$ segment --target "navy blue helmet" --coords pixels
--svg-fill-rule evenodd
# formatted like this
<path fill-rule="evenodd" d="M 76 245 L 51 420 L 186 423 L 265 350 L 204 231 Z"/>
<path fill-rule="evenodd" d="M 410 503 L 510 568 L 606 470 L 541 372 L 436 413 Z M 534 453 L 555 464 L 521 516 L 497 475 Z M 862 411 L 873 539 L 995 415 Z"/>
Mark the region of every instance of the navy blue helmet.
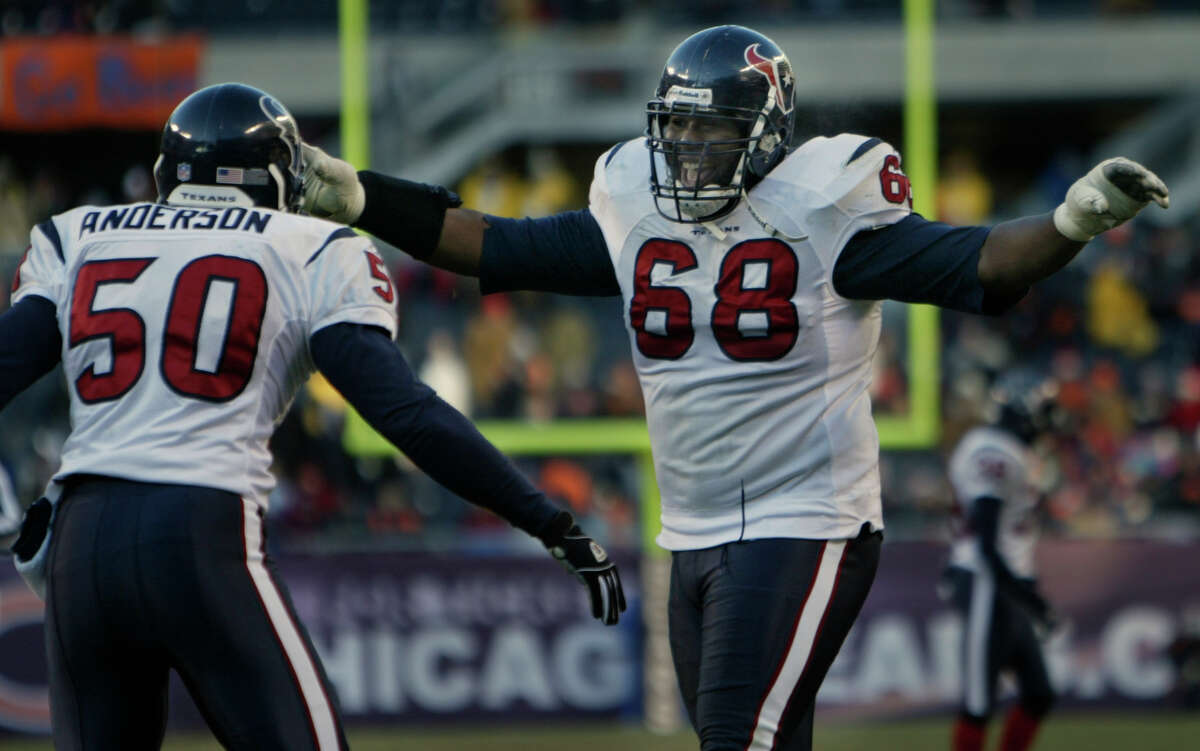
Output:
<path fill-rule="evenodd" d="M 1058 402 L 1058 385 L 1056 380 L 1036 372 L 1021 369 L 1003 373 L 994 381 L 990 394 L 992 402 L 992 424 L 1015 435 L 1024 442 L 1031 443 L 1039 435 L 1056 428 L 1063 418 Z"/>
<path fill-rule="evenodd" d="M 647 141 L 651 154 L 651 186 L 659 212 L 669 219 L 682 222 L 701 222 L 718 218 L 733 210 L 742 194 L 781 161 L 788 152 L 795 123 L 795 82 L 791 65 L 780 48 L 766 36 L 742 26 L 725 25 L 702 30 L 682 42 L 669 56 L 653 99 L 647 104 Z M 699 142 L 668 137 L 666 125 L 679 116 L 732 124 L 736 132 L 732 137 Z M 683 179 L 686 169 L 692 180 Z"/>
<path fill-rule="evenodd" d="M 159 202 L 207 205 L 254 205 L 295 212 L 300 206 L 303 167 L 300 135 L 294 118 L 278 100 L 259 89 L 240 83 L 223 83 L 198 90 L 182 101 L 167 120 L 154 172 Z"/>

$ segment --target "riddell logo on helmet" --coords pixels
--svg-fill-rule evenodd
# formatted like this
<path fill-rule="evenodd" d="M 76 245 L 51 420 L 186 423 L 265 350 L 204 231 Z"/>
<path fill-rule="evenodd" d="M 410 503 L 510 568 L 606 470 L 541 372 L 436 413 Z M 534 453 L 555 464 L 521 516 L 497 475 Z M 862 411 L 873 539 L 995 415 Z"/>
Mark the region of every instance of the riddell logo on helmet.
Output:
<path fill-rule="evenodd" d="M 755 43 L 745 48 L 744 55 L 745 59 L 750 66 L 766 77 L 774 90 L 777 103 L 783 113 L 789 113 L 792 108 L 789 98 L 785 97 L 783 87 L 791 85 L 793 79 L 788 65 L 785 60 L 781 66 L 776 60 L 764 57 L 758 52 L 759 43 Z M 783 67 L 782 74 L 779 67 Z"/>
<path fill-rule="evenodd" d="M 668 103 L 675 103 L 692 104 L 700 106 L 710 106 L 713 101 L 713 93 L 711 88 L 694 88 L 672 85 L 663 99 Z"/>

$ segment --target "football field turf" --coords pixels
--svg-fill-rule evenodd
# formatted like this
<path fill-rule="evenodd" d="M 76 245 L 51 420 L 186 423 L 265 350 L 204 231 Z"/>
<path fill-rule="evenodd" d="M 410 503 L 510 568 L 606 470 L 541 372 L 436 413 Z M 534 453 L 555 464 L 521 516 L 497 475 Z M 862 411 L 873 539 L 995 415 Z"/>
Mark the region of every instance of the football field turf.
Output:
<path fill-rule="evenodd" d="M 545 728 L 525 727 L 486 727 L 462 729 L 353 729 L 348 736 L 354 751 L 457 751 L 477 748 L 492 751 L 537 751 L 567 748 L 576 751 L 694 751 L 699 746 L 691 733 L 666 736 L 654 735 L 638 728 L 615 725 L 576 725 Z M 1178 751 L 1195 747 L 1200 735 L 1200 714 L 1151 714 L 1137 715 L 1076 714 L 1053 717 L 1034 745 L 1034 751 Z M 819 723 L 814 745 L 815 751 L 942 751 L 949 748 L 949 718 L 864 724 L 856 727 L 842 721 Z M 164 746 L 165 751 L 219 751 L 219 745 L 209 737 L 171 735 Z M 0 751 L 50 751 L 49 741 L 10 740 L 0 742 Z M 993 723 L 992 746 L 998 742 L 998 723 Z"/>

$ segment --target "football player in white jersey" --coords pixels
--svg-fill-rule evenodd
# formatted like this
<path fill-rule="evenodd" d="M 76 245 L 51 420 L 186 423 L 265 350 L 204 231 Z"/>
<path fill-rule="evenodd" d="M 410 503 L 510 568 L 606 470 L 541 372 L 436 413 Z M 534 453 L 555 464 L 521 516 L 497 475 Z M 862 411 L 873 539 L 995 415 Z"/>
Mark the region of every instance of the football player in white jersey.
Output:
<path fill-rule="evenodd" d="M 303 154 L 295 122 L 276 98 L 244 84 L 220 84 L 193 93 L 168 118 L 155 171 L 159 202 L 77 208 L 38 224 L 14 280 L 13 307 L 0 318 L 0 407 L 61 360 L 70 391 L 72 428 L 48 494 L 30 506 L 13 550 L 18 567 L 46 602 L 46 647 L 56 749 L 158 749 L 164 734 L 168 670 L 177 671 L 223 747 L 248 751 L 346 748 L 346 741 L 328 680 L 266 552 L 264 518 L 272 479 L 268 439 L 307 377 L 318 368 L 374 426 L 436 480 L 541 540 L 589 589 L 594 616 L 614 624 L 625 604 L 618 574 L 602 549 L 538 491 L 457 412 L 413 376 L 392 340 L 396 326 L 394 285 L 372 243 L 344 226 L 298 214 Z"/>
<path fill-rule="evenodd" d="M 785 54 L 768 37 L 740 26 L 718 26 L 694 34 L 672 51 L 648 110 L 646 135 L 609 148 L 596 163 L 587 209 L 534 219 L 502 219 L 466 209 L 446 190 L 363 171 L 313 148 L 304 199 L 311 212 L 356 225 L 435 265 L 479 278 L 482 292 L 527 289 L 584 295 L 622 295 L 634 361 L 641 380 L 662 507 L 660 544 L 673 552 L 669 611 L 673 656 L 683 697 L 703 749 L 809 749 L 814 696 L 866 596 L 876 568 L 882 534 L 877 438 L 868 394 L 884 298 L 935 304 L 973 312 L 998 313 L 1021 298 L 1031 284 L 1065 265 L 1092 236 L 1131 217 L 1151 200 L 1167 205 L 1167 189 L 1148 169 L 1127 160 L 1104 162 L 1075 185 L 1057 212 L 986 227 L 949 227 L 910 213 L 910 186 L 895 148 L 875 138 L 846 134 L 791 145 L 795 124 L 794 76 Z"/>
<path fill-rule="evenodd" d="M 1011 668 L 1017 676 L 1019 699 L 1007 715 L 999 751 L 1025 751 L 1030 748 L 1040 724 L 1055 700 L 1037 633 L 1050 629 L 1056 619 L 1036 583 L 1034 556 L 1037 533 L 1036 509 L 1040 495 L 1035 483 L 1036 458 L 1029 449 L 1034 441 L 1053 426 L 1057 391 L 1053 382 L 1027 372 L 1015 371 L 999 378 L 992 394 L 994 412 L 989 423 L 969 430 L 958 442 L 947 464 L 960 524 L 945 577 L 951 600 L 964 617 L 962 656 L 962 703 L 952 737 L 952 751 L 983 751 L 987 723 L 993 711 L 999 671 Z"/>

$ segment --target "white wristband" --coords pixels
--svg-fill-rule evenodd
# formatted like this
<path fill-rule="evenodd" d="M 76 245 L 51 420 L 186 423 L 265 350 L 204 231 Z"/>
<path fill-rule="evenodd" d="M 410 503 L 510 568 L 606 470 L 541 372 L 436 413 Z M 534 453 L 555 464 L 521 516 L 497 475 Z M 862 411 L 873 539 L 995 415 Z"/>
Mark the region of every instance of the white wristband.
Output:
<path fill-rule="evenodd" d="M 1080 227 L 1071 216 L 1070 210 L 1065 201 L 1055 209 L 1053 216 L 1054 224 L 1058 232 L 1068 239 L 1078 242 L 1087 243 L 1095 236 L 1087 232 Z"/>

